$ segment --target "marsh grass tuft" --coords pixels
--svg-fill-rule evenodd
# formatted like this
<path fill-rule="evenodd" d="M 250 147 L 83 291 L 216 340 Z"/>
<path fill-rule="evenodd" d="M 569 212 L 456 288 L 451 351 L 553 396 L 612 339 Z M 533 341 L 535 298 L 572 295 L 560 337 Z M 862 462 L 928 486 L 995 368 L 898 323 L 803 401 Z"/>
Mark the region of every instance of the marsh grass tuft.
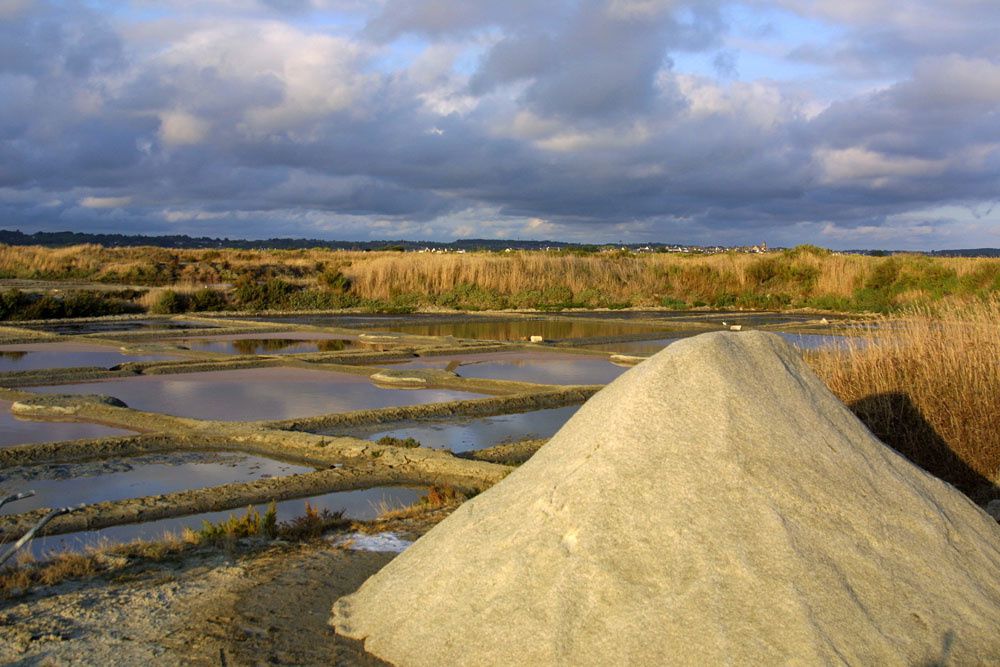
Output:
<path fill-rule="evenodd" d="M 318 538 L 330 529 L 344 527 L 351 522 L 344 517 L 344 511 L 332 512 L 325 508 L 321 510 L 314 507 L 306 501 L 304 513 L 287 522 L 279 523 L 277 532 L 280 537 L 292 541 L 300 541 Z"/>
<path fill-rule="evenodd" d="M 399 438 L 391 436 L 382 436 L 376 443 L 383 446 L 389 446 L 407 448 L 416 448 L 421 446 L 420 442 L 414 438 L 410 437 L 404 438 Z"/>
<path fill-rule="evenodd" d="M 200 540 L 204 542 L 210 542 L 230 541 L 247 537 L 265 536 L 272 539 L 278 535 L 276 503 L 271 502 L 263 516 L 252 506 L 248 507 L 246 512 L 243 516 L 231 515 L 226 519 L 217 523 L 205 521 L 199 533 Z"/>

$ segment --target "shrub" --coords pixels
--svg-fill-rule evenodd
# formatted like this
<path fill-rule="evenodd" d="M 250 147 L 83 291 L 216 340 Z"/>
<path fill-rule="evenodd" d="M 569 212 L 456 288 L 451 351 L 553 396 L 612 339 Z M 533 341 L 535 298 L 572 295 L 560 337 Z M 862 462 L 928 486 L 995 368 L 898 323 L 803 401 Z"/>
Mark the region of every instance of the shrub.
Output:
<path fill-rule="evenodd" d="M 287 306 L 291 295 L 300 288 L 279 278 L 269 278 L 261 283 L 244 274 L 236 283 L 234 293 L 236 304 L 242 308 L 253 310 L 281 309 Z"/>
<path fill-rule="evenodd" d="M 201 312 L 212 311 L 221 311 L 227 309 L 229 305 L 228 300 L 224 292 L 215 289 L 205 288 L 196 291 L 190 295 L 189 302 L 189 310 Z"/>
<path fill-rule="evenodd" d="M 403 439 L 390 436 L 384 436 L 377 441 L 377 444 L 384 446 L 390 446 L 408 448 L 413 448 L 420 447 L 421 443 L 414 438 L 410 437 Z"/>
<path fill-rule="evenodd" d="M 156 314 L 175 314 L 185 312 L 189 310 L 189 299 L 186 295 L 170 290 L 163 291 L 150 307 L 148 312 Z"/>
<path fill-rule="evenodd" d="M 0 293 L 0 320 L 24 320 L 87 317 L 128 314 L 142 312 L 142 308 L 136 303 L 125 298 L 138 293 L 129 290 L 116 293 L 92 292 L 88 291 L 72 292 L 60 295 L 27 293 L 16 289 L 11 289 Z"/>
<path fill-rule="evenodd" d="M 276 505 L 272 500 L 263 516 L 252 506 L 248 507 L 245 515 L 241 516 L 231 515 L 226 519 L 217 523 L 212 523 L 205 520 L 199 533 L 199 538 L 203 541 L 210 542 L 228 541 L 248 537 L 264 535 L 272 539 L 278 535 L 276 518 L 277 514 Z"/>
<path fill-rule="evenodd" d="M 331 528 L 344 526 L 349 523 L 344 517 L 344 511 L 331 512 L 329 509 L 317 510 L 307 500 L 304 513 L 287 522 L 283 522 L 277 526 L 276 532 L 281 538 L 293 541 L 297 541 L 318 538 Z"/>
<path fill-rule="evenodd" d="M 428 490 L 427 494 L 421 497 L 418 503 L 421 505 L 434 508 L 462 502 L 466 500 L 467 496 L 453 487 L 445 485 L 433 485 Z"/>
<path fill-rule="evenodd" d="M 351 281 L 339 271 L 329 269 L 321 273 L 318 279 L 319 284 L 326 289 L 342 294 L 348 292 L 351 287 Z"/>
<path fill-rule="evenodd" d="M 675 310 L 682 310 L 688 307 L 687 303 L 682 300 L 667 296 L 661 298 L 660 303 L 661 306 Z"/>

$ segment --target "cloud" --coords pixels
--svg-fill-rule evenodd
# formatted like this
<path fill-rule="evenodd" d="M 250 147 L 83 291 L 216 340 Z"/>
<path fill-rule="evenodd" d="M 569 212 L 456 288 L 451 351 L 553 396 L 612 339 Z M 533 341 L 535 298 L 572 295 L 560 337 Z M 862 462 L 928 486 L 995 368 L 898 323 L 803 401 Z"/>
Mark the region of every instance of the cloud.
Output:
<path fill-rule="evenodd" d="M 967 220 L 955 210 L 987 210 L 1000 188 L 1000 144 L 995 131 L 1000 100 L 1000 59 L 995 40 L 1000 18 L 994 2 L 943 3 L 919 0 L 903 10 L 887 0 L 867 2 L 784 0 L 515 0 L 503 4 L 452 0 L 171 1 L 154 14 L 123 4 L 101 13 L 81 3 L 0 3 L 0 202 L 6 225 L 37 229 L 120 229 L 241 236 L 316 235 L 339 237 L 550 235 L 579 240 L 664 240 L 716 242 L 903 242 L 908 229 L 922 245 L 990 238 L 991 218 Z M 933 223 L 907 216 L 934 210 Z M 739 23 L 759 14 L 757 25 Z"/>
<path fill-rule="evenodd" d="M 119 197 L 102 197 L 88 196 L 80 200 L 80 205 L 85 208 L 94 209 L 112 209 L 126 207 L 131 203 L 132 198 L 127 196 Z"/>
<path fill-rule="evenodd" d="M 173 146 L 202 143 L 209 131 L 208 123 L 191 114 L 180 111 L 168 111 L 160 113 L 160 137 L 163 143 L 169 146 Z"/>

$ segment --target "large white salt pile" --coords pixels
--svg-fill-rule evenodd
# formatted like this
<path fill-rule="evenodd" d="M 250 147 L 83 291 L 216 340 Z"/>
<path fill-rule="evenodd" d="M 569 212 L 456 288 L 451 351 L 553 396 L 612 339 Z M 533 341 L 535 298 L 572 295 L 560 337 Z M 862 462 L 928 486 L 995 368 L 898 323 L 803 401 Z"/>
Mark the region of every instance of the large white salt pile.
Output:
<path fill-rule="evenodd" d="M 365 640 L 368 651 L 396 665 L 820 664 L 914 664 L 940 660 L 958 664 L 1000 663 L 1000 526 L 955 489 L 918 469 L 873 437 L 775 334 L 712 333 L 676 342 L 599 392 L 531 460 L 493 488 L 468 502 L 334 608 L 332 623 L 340 634 Z"/>

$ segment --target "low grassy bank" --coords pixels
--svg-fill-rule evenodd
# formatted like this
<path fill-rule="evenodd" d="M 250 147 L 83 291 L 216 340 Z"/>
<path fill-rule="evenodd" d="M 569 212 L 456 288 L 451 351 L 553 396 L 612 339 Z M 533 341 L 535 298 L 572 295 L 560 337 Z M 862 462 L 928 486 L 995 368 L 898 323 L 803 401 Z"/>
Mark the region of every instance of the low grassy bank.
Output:
<path fill-rule="evenodd" d="M 284 522 L 278 522 L 276 506 L 272 502 L 262 514 L 252 505 L 242 514 L 230 514 L 228 518 L 216 523 L 205 521 L 199 530 L 185 528 L 179 533 L 165 533 L 161 539 L 142 539 L 120 544 L 97 546 L 82 552 L 60 552 L 41 562 L 35 561 L 28 552 L 20 553 L 18 562 L 0 569 L 0 600 L 18 597 L 37 587 L 53 586 L 68 580 L 79 580 L 122 571 L 134 564 L 145 564 L 182 558 L 195 552 L 222 549 L 228 552 L 238 551 L 238 542 L 243 541 L 242 551 L 250 553 L 267 548 L 274 540 L 296 543 L 319 539 L 329 532 L 339 530 L 364 532 L 394 529 L 394 523 L 430 517 L 440 511 L 451 511 L 467 498 L 449 486 L 433 486 L 410 507 L 399 507 L 381 504 L 378 518 L 368 522 L 354 521 L 344 517 L 343 513 L 316 509 L 306 502 L 303 514 Z"/>
<path fill-rule="evenodd" d="M 806 308 L 840 311 L 891 312 L 917 304 L 982 297 L 1000 293 L 1000 259 L 932 258 L 913 254 L 884 257 L 841 255 L 811 246 L 761 255 L 730 253 L 715 255 L 537 252 L 443 254 L 309 250 L 282 251 L 194 250 L 84 246 L 57 248 L 0 246 L 0 278 L 34 280 L 85 281 L 141 286 L 150 290 L 134 302 L 151 312 L 168 313 L 237 309 L 254 310 L 297 310 L 354 308 L 374 312 L 406 312 L 429 307 L 469 310 L 655 307 L 765 309 Z"/>
<path fill-rule="evenodd" d="M 1000 395 L 1000 299 L 993 298 L 985 302 L 946 305 L 936 309 L 921 308 L 899 316 L 883 318 L 870 338 L 848 339 L 843 351 L 811 354 L 808 358 L 814 369 L 879 438 L 925 469 L 956 486 L 979 503 L 996 496 L 995 485 L 1000 483 L 1000 432 L 997 428 L 996 414 Z"/>

